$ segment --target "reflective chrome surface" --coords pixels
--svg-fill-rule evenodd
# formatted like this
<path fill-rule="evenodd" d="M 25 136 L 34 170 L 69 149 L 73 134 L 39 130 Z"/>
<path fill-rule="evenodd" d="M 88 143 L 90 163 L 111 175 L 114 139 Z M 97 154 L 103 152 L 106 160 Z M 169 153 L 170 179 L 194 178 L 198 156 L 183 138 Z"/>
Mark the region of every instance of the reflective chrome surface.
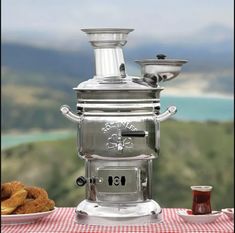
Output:
<path fill-rule="evenodd" d="M 158 223 L 162 222 L 162 211 L 159 205 L 155 201 L 151 200 L 145 202 L 132 204 L 126 204 L 104 205 L 91 202 L 84 200 L 78 206 L 76 210 L 76 219 L 78 223 L 82 224 L 99 225 L 108 225 L 112 226 L 123 225 L 128 225 L 132 224 L 139 225 L 154 223 Z"/>
<path fill-rule="evenodd" d="M 153 59 L 137 60 L 136 63 L 138 63 L 141 67 L 141 74 L 144 78 L 151 79 L 155 78 L 156 80 L 156 85 L 157 85 L 162 81 L 168 81 L 176 77 L 180 74 L 182 67 L 183 63 L 184 64 L 188 62 L 186 60 L 168 59 L 163 58 L 161 59 Z"/>
<path fill-rule="evenodd" d="M 161 112 L 160 99 L 160 92 L 164 89 L 158 85 L 162 74 L 169 75 L 164 79 L 168 80 L 178 75 L 185 61 L 167 60 L 157 62 L 150 59 L 138 62 L 142 68 L 142 77 L 128 76 L 126 69 L 122 48 L 126 43 L 127 35 L 133 29 L 102 29 L 82 29 L 88 36 L 94 49 L 96 65 L 96 73 L 93 78 L 81 83 L 74 89 L 77 96 L 77 112 L 73 113 L 67 105 L 61 106 L 61 111 L 64 116 L 77 124 L 78 131 L 77 146 L 79 156 L 85 160 L 85 175 L 77 178 L 76 182 L 80 187 L 85 185 L 86 193 L 86 199 L 77 206 L 76 213 L 76 218 L 79 223 L 86 224 L 119 225 L 158 222 L 162 222 L 161 207 L 152 199 L 152 160 L 158 156 L 160 151 L 160 123 L 176 113 L 176 107 L 172 106 Z M 161 55 L 158 60 L 166 57 Z"/>
<path fill-rule="evenodd" d="M 126 43 L 126 39 L 129 32 L 133 31 L 133 29 L 124 29 L 105 28 L 101 29 L 81 29 L 89 36 L 89 40 L 92 45 L 94 49 L 96 69 L 96 78 L 112 77 L 118 76 L 125 77 L 125 65 L 123 53 L 122 48 Z"/>
<path fill-rule="evenodd" d="M 87 191 L 86 195 L 88 200 L 98 202 L 96 203 L 122 204 L 120 203 L 132 204 L 136 202 L 141 202 L 149 200 L 152 196 L 151 186 L 152 168 L 152 158 L 147 158 L 131 160 L 119 160 L 117 157 L 116 160 L 106 160 L 106 161 L 97 159 L 93 160 L 88 160 L 86 163 Z"/>

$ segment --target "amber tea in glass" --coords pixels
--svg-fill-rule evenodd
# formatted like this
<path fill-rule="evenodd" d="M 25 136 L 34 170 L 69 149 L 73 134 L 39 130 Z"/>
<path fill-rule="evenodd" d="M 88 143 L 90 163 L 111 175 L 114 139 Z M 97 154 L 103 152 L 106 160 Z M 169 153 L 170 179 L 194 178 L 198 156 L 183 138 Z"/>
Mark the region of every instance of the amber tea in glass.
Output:
<path fill-rule="evenodd" d="M 210 200 L 211 198 L 211 194 L 212 186 L 191 186 L 193 196 L 192 213 L 193 214 L 198 215 L 209 214 L 212 212 Z"/>

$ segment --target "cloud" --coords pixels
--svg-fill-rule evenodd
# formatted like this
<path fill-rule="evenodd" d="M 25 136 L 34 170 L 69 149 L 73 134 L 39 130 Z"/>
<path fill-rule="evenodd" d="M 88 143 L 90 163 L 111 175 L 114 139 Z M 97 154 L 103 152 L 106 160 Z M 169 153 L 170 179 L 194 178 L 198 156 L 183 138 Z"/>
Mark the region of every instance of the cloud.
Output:
<path fill-rule="evenodd" d="M 60 0 L 42 0 L 38 1 L 26 0 L 2 0 L 2 31 L 31 31 L 42 32 L 54 34 L 63 34 L 73 35 L 79 32 L 79 28 L 90 27 L 125 27 L 136 28 L 136 35 L 144 35 L 147 37 L 160 38 L 175 37 L 181 34 L 185 35 L 194 33 L 194 31 L 204 27 L 209 24 L 218 23 L 228 27 L 233 27 L 233 2 L 226 0 L 206 0 L 202 1 L 188 0 L 180 0 L 176 1 L 168 0 L 163 1 L 157 0 L 141 1 L 131 0 L 127 1 L 121 0 L 117 1 L 101 0 L 103 1 L 93 0 L 72 0 L 68 1 Z"/>

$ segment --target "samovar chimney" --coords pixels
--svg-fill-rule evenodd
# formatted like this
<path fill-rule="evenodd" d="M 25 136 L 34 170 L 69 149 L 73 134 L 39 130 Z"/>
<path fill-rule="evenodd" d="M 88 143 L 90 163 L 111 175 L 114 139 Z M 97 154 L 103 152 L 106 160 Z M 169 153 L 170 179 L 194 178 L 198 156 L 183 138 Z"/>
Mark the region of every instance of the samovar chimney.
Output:
<path fill-rule="evenodd" d="M 124 76 L 125 64 L 122 47 L 126 44 L 127 40 L 127 36 L 129 32 L 133 31 L 133 29 L 119 29 L 105 28 L 103 29 L 82 29 L 88 36 L 90 42 L 94 49 L 96 73 L 95 76 L 97 78 L 121 76 Z"/>

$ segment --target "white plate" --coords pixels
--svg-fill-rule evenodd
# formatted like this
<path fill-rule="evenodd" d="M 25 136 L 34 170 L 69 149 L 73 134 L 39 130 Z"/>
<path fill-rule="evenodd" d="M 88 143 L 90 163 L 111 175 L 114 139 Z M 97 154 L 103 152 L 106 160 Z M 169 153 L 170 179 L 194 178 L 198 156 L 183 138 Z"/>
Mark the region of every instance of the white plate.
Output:
<path fill-rule="evenodd" d="M 214 211 L 213 210 L 211 214 L 199 215 L 193 215 L 191 210 L 187 210 L 188 209 L 184 210 L 178 210 L 176 213 L 185 221 L 189 223 L 201 224 L 210 223 L 214 221 L 220 217 L 223 213 L 222 212 Z"/>
<path fill-rule="evenodd" d="M 234 220 L 234 208 L 224 208 L 226 209 L 222 209 L 222 212 L 228 216 L 231 220 Z"/>
<path fill-rule="evenodd" d="M 23 214 L 1 215 L 1 224 L 9 224 L 13 225 L 18 224 L 27 224 L 35 222 L 40 219 L 46 217 L 51 214 L 57 209 L 55 207 L 53 210 L 45 212 L 41 212 L 29 214 Z"/>

